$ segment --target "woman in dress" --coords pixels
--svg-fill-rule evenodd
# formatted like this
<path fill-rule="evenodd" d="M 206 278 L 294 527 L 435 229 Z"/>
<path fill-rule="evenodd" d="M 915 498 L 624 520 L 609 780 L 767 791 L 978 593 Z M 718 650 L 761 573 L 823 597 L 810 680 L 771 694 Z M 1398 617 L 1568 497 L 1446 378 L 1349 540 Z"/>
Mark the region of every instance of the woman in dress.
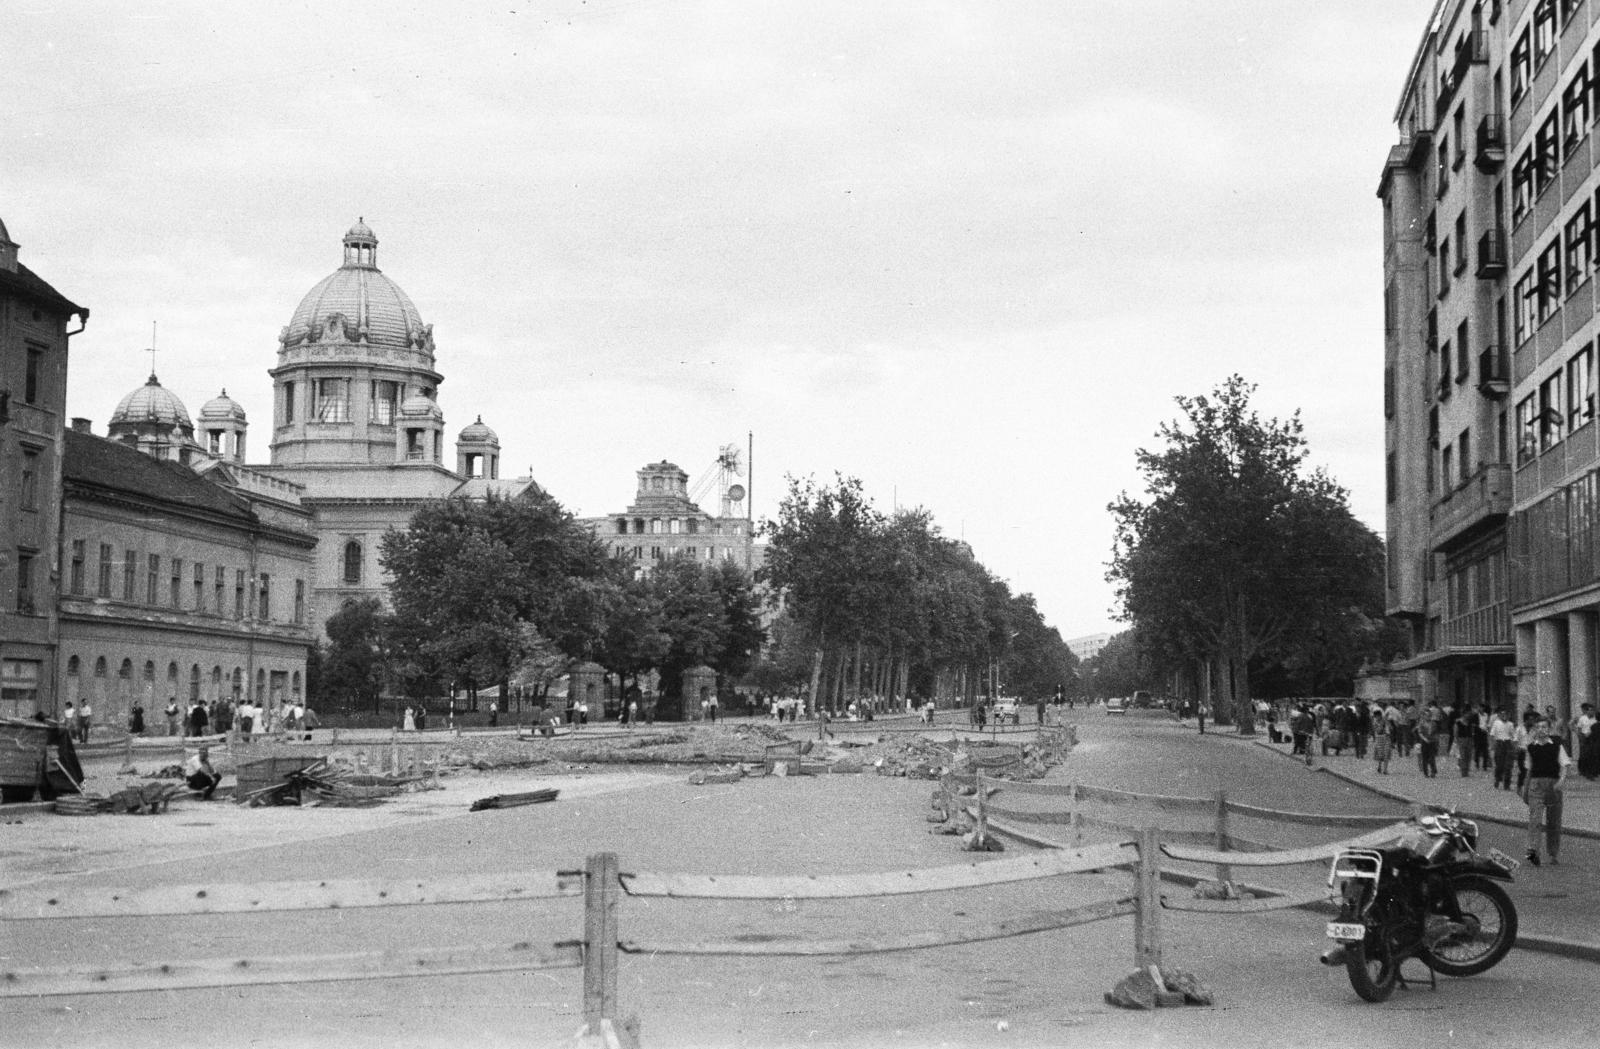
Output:
<path fill-rule="evenodd" d="M 412 732 L 416 730 L 414 712 L 412 707 L 408 706 L 404 709 L 402 730 L 406 732 Z"/>

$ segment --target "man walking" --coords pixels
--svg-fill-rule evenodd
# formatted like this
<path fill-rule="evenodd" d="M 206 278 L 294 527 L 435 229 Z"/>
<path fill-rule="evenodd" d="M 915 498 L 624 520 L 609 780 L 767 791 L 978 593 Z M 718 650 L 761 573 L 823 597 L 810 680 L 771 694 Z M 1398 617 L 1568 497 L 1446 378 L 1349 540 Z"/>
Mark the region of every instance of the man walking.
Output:
<path fill-rule="evenodd" d="M 1489 736 L 1493 763 L 1495 788 L 1511 790 L 1514 742 L 1516 733 L 1516 726 L 1513 720 L 1502 710 L 1495 714 L 1489 729 Z"/>
<path fill-rule="evenodd" d="M 1534 725 L 1532 735 L 1526 746 L 1529 773 L 1524 798 L 1528 805 L 1528 861 L 1535 866 L 1540 866 L 1539 842 L 1541 826 L 1551 865 L 1558 865 L 1562 825 L 1563 785 L 1570 762 L 1565 746 L 1551 736 L 1549 719 L 1541 718 Z"/>
<path fill-rule="evenodd" d="M 88 699 L 84 699 L 80 706 L 78 722 L 79 728 L 79 743 L 88 744 L 92 720 L 92 709 Z"/>

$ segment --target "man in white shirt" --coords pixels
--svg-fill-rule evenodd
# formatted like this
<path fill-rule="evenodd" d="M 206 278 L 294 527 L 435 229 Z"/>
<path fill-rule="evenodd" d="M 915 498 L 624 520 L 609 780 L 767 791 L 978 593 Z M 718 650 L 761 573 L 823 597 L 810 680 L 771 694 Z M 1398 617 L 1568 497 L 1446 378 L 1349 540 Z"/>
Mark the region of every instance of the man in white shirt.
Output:
<path fill-rule="evenodd" d="M 183 771 L 190 789 L 201 792 L 203 800 L 210 800 L 221 778 L 210 763 L 209 756 L 209 748 L 202 746 L 195 755 L 190 756 L 184 764 Z"/>
<path fill-rule="evenodd" d="M 1489 733 L 1494 772 L 1494 785 L 1496 789 L 1511 790 L 1511 774 L 1517 727 L 1505 711 L 1495 713 L 1489 729 Z"/>

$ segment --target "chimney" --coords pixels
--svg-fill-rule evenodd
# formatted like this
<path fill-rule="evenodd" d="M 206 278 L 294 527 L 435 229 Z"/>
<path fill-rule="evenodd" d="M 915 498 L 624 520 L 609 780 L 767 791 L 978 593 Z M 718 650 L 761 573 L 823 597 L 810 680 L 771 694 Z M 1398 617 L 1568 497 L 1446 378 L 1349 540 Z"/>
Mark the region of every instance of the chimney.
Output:
<path fill-rule="evenodd" d="M 92 424 L 90 419 L 82 417 L 74 417 L 71 421 L 71 429 L 75 432 L 86 434 L 92 434 Z"/>

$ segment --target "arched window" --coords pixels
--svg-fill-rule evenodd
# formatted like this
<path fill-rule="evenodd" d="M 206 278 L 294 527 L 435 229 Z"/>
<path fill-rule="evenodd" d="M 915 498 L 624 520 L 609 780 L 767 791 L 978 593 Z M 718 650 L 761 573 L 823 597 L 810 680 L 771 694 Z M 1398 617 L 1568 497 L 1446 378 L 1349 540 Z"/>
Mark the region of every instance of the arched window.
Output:
<path fill-rule="evenodd" d="M 211 673 L 211 698 L 221 701 L 223 697 L 222 688 L 222 671 L 220 666 L 214 666 Z"/>
<path fill-rule="evenodd" d="M 66 701 L 71 702 L 75 704 L 79 702 L 81 694 L 80 665 L 80 658 L 76 655 L 71 655 L 68 661 L 66 673 L 66 685 L 67 693 L 65 697 Z"/>
<path fill-rule="evenodd" d="M 196 702 L 200 701 L 201 673 L 199 666 L 196 664 L 191 666 L 189 694 L 191 702 Z"/>
<path fill-rule="evenodd" d="M 231 693 L 233 702 L 237 703 L 243 698 L 244 676 L 241 668 L 236 667 L 231 674 Z"/>
<path fill-rule="evenodd" d="M 108 683 L 107 679 L 108 669 L 107 660 L 103 657 L 98 657 L 95 665 L 92 698 L 96 704 L 103 704 L 107 697 Z"/>
<path fill-rule="evenodd" d="M 167 672 L 167 695 L 170 697 L 176 697 L 179 690 L 179 670 L 178 665 L 174 662 L 170 662 Z"/>
<path fill-rule="evenodd" d="M 147 661 L 144 666 L 143 673 L 143 684 L 141 694 L 142 700 L 148 708 L 154 702 L 155 684 L 155 664 L 151 661 Z"/>
<path fill-rule="evenodd" d="M 302 680 L 300 671 L 296 671 L 292 673 L 291 692 L 294 701 L 298 703 L 300 701 L 302 689 Z"/>
<path fill-rule="evenodd" d="M 343 552 L 343 580 L 346 585 L 358 585 L 362 582 L 363 552 L 361 542 L 354 540 L 350 540 L 345 544 Z"/>
<path fill-rule="evenodd" d="M 628 522 L 626 518 L 619 518 L 616 522 L 616 530 L 617 534 L 626 534 L 628 530 Z"/>
<path fill-rule="evenodd" d="M 119 669 L 118 690 L 119 705 L 131 706 L 134 670 L 131 659 L 124 658 Z"/>

